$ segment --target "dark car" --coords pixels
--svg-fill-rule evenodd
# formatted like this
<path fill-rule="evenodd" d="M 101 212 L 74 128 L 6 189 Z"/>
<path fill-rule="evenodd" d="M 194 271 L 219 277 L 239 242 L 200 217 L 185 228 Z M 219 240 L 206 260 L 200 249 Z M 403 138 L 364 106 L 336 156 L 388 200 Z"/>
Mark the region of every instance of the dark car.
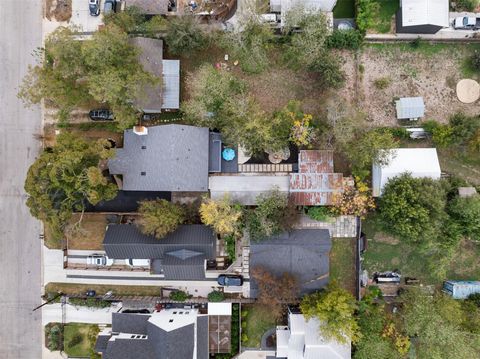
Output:
<path fill-rule="evenodd" d="M 116 1 L 114 0 L 105 0 L 104 7 L 104 15 L 107 15 L 113 12 L 116 12 Z"/>
<path fill-rule="evenodd" d="M 96 291 L 94 290 L 87 290 L 86 295 L 88 297 L 95 297 L 96 295 Z"/>
<path fill-rule="evenodd" d="M 92 110 L 89 112 L 89 116 L 91 120 L 96 121 L 110 121 L 114 120 L 114 117 L 112 112 L 106 109 L 100 109 L 98 110 Z"/>
<path fill-rule="evenodd" d="M 121 312 L 123 313 L 127 313 L 134 314 L 132 313 L 145 314 L 150 314 L 150 311 L 147 309 L 126 309 Z"/>
<path fill-rule="evenodd" d="M 218 284 L 222 286 L 242 286 L 243 282 L 243 277 L 239 275 L 219 275 L 217 279 Z"/>
<path fill-rule="evenodd" d="M 98 16 L 100 13 L 100 0 L 89 0 L 89 7 L 90 15 L 93 16 Z"/>

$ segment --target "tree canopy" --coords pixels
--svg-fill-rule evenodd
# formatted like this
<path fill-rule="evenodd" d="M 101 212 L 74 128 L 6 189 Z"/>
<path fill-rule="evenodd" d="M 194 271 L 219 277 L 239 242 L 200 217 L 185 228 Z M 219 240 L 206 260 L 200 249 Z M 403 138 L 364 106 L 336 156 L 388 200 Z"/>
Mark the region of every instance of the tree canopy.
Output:
<path fill-rule="evenodd" d="M 167 234 L 175 231 L 177 227 L 185 222 L 186 216 L 185 209 L 180 205 L 161 199 L 155 200 L 148 200 L 140 202 L 139 210 L 138 211 L 141 216 L 139 220 L 140 230 L 147 235 L 152 235 L 159 239 L 163 238 Z"/>
<path fill-rule="evenodd" d="M 205 28 L 200 22 L 199 18 L 193 15 L 184 15 L 180 16 L 172 16 L 168 21 L 165 38 L 168 48 L 171 53 L 176 55 L 197 50 L 208 44 L 210 38 Z"/>
<path fill-rule="evenodd" d="M 240 206 L 232 204 L 229 197 L 227 195 L 222 199 L 217 201 L 206 198 L 202 203 L 199 208 L 201 219 L 204 224 L 212 226 L 215 232 L 223 236 L 233 234 L 238 231 L 241 217 L 242 215 L 242 211 Z"/>
<path fill-rule="evenodd" d="M 111 145 L 106 141 L 89 142 L 70 133 L 63 133 L 57 137 L 56 145 L 52 148 L 47 148 L 31 166 L 28 171 L 25 183 L 25 190 L 29 196 L 27 204 L 33 216 L 48 223 L 56 237 L 61 236 L 64 227 L 74 211 L 84 211 L 86 201 L 94 205 L 103 200 L 108 200 L 114 198 L 117 192 L 117 187 L 114 183 L 110 183 L 98 167 L 100 161 L 109 157 L 111 153 L 108 149 Z"/>
<path fill-rule="evenodd" d="M 318 292 L 304 296 L 301 302 L 300 307 L 306 318 L 315 318 L 319 320 L 320 324 L 319 330 L 324 338 L 336 340 L 340 343 L 346 343 L 350 340 L 355 343 L 359 337 L 359 327 L 354 313 L 357 307 L 355 299 L 350 293 L 334 284 L 331 283 L 324 291 Z"/>
<path fill-rule="evenodd" d="M 480 241 L 480 195 L 474 195 L 476 196 L 465 198 L 457 197 L 448 203 L 448 211 L 451 217 L 457 222 L 462 233 L 467 236 L 476 241 Z"/>

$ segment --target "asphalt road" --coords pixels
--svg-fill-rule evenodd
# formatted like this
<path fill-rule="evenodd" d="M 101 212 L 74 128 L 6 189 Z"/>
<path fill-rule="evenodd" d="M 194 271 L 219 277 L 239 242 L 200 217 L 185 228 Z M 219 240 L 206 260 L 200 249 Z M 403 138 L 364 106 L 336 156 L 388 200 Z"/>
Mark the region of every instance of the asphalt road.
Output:
<path fill-rule="evenodd" d="M 27 170 L 39 151 L 40 143 L 33 138 L 33 134 L 40 133 L 41 117 L 39 107 L 29 110 L 25 109 L 16 96 L 19 84 L 33 58 L 30 55 L 35 48 L 41 46 L 42 26 L 42 0 L 0 0 L 0 7 L 0 274 L 0 359 L 41 359 L 41 311 L 32 312 L 33 308 L 40 304 L 41 280 L 41 243 L 39 239 L 40 223 L 31 217 L 25 204 L 24 181 Z"/>

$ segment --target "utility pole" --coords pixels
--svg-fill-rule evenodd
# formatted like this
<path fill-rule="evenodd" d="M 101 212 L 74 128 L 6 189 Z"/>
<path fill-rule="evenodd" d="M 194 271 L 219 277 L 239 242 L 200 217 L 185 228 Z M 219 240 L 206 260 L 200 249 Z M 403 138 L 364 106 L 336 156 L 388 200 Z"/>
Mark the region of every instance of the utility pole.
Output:
<path fill-rule="evenodd" d="M 58 294 L 51 299 L 47 301 L 39 306 L 35 307 L 32 311 L 35 311 L 52 302 L 58 298 L 59 297 L 65 295 L 61 292 L 58 293 Z"/>

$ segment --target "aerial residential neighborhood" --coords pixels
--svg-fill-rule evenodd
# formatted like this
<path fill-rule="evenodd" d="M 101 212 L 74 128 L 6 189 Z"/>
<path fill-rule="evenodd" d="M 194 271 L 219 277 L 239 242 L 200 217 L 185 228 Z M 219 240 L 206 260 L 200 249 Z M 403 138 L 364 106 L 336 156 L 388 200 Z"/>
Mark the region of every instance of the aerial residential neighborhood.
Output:
<path fill-rule="evenodd" d="M 480 359 L 480 0 L 53 0 L 5 0 L 0 11 L 2 57 L 0 177 L 2 262 L 0 359 L 86 359 Z"/>

